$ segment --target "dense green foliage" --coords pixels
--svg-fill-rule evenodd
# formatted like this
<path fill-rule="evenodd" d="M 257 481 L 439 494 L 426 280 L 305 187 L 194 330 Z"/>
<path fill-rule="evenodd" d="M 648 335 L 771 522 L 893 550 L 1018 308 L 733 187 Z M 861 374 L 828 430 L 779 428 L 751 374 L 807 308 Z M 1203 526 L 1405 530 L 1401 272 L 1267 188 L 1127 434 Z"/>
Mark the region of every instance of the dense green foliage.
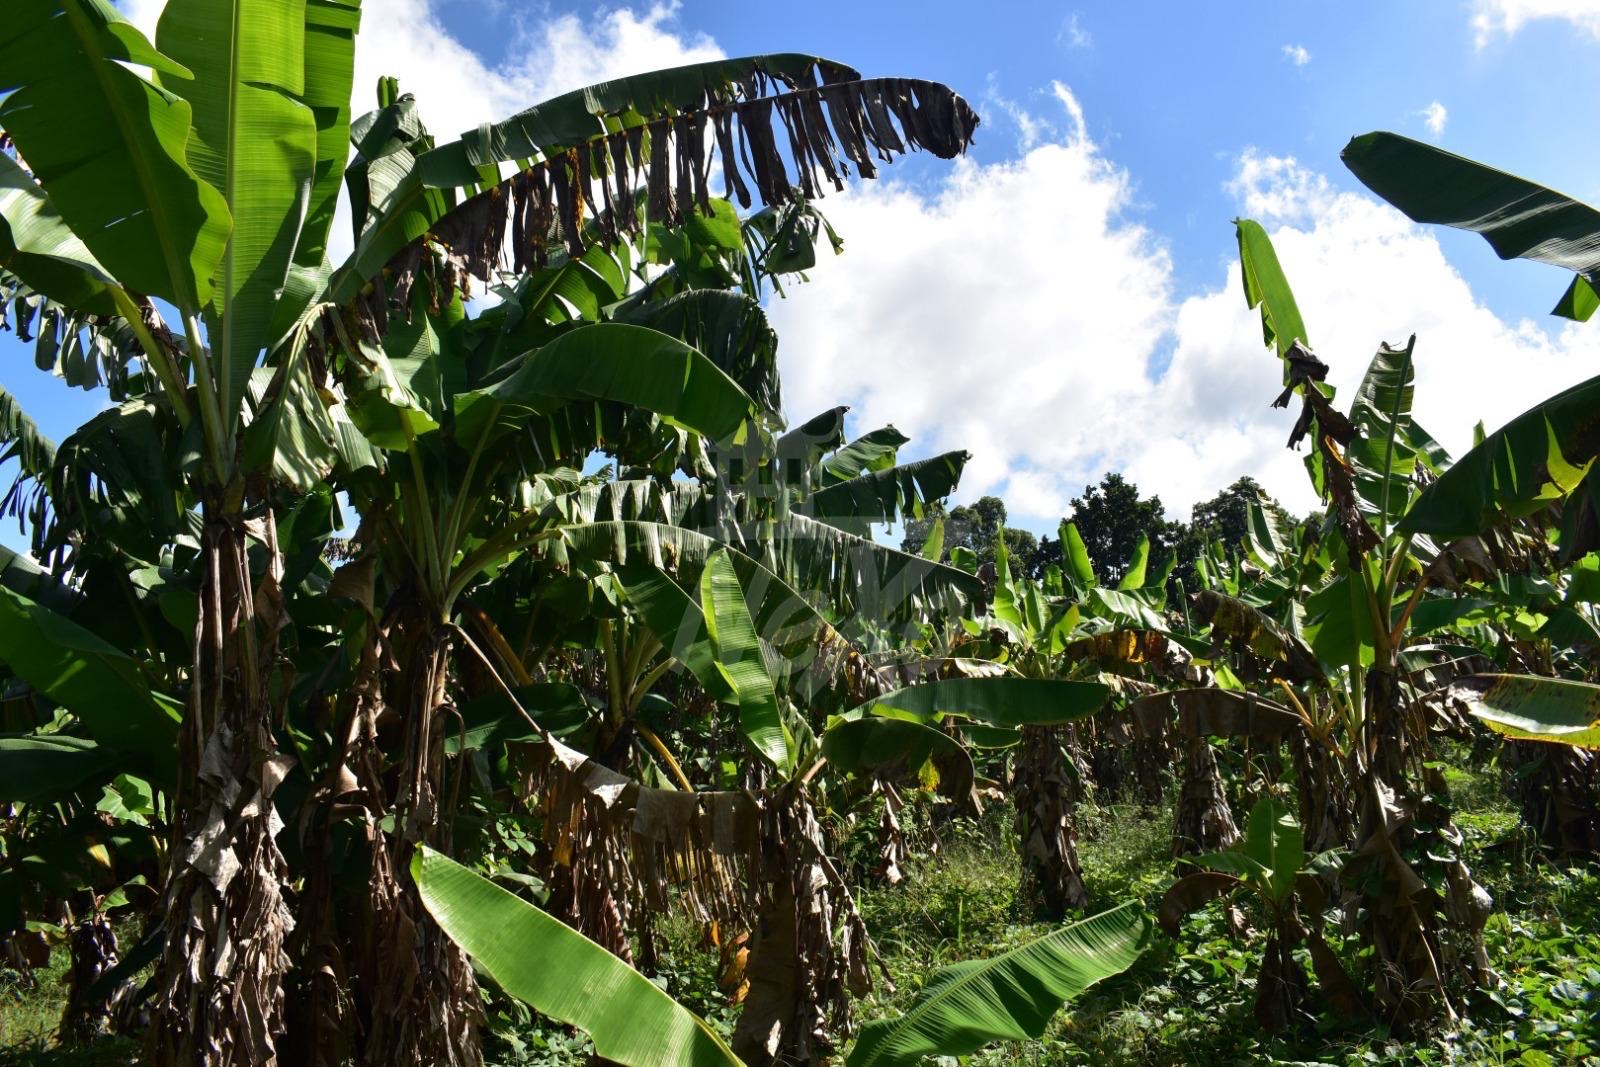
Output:
<path fill-rule="evenodd" d="M 26 0 L 0 30 L 0 296 L 40 332 L 40 365 L 113 401 L 57 447 L 3 394 L 0 434 L 20 473 L 5 506 L 30 522 L 35 552 L 0 560 L 0 1025 L 21 1056 L 116 1062 L 135 1034 L 151 1064 L 577 1062 L 591 1054 L 628 1064 L 914 1063 L 938 1054 L 990 1061 L 1579 1061 L 1598 1054 L 1594 857 L 1600 853 L 1600 494 L 1591 381 L 1552 396 L 1454 460 L 1412 416 L 1419 342 L 1379 343 L 1355 394 L 1338 402 L 1267 232 L 1237 221 L 1245 299 L 1282 374 L 1267 376 L 1326 511 L 1297 523 L 1244 477 L 1178 523 L 1115 472 L 1074 499 L 1053 540 L 1010 528 L 998 497 L 953 507 L 967 453 L 908 459 L 892 425 L 848 437 L 844 407 L 785 426 L 776 345 L 760 300 L 840 242 L 811 201 L 913 148 L 951 159 L 968 146 L 978 118 L 952 90 L 794 53 L 716 61 L 604 83 L 438 145 L 390 78 L 369 115 L 348 115 L 357 0 L 171 0 L 151 43 L 103 0 Z M 1539 186 L 1389 135 L 1367 135 L 1345 153 L 1363 181 L 1416 217 L 1480 230 L 1498 249 L 1575 270 L 1567 311 L 1586 318 L 1599 213 Z M 337 267 L 326 255 L 341 175 L 353 213 L 355 250 Z M 1529 204 L 1515 227 L 1489 216 Z"/>

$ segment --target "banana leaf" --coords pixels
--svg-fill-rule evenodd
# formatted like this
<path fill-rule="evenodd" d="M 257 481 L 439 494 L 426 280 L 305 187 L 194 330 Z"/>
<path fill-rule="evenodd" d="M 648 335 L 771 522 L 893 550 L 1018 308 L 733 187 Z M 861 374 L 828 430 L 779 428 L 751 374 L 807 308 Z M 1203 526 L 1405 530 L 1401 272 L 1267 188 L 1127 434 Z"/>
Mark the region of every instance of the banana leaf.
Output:
<path fill-rule="evenodd" d="M 67 307 L 100 315 L 114 314 L 117 308 L 108 291 L 116 283 L 61 218 L 43 188 L 10 156 L 0 152 L 0 268 L 11 272 L 27 286 Z"/>
<path fill-rule="evenodd" d="M 1011 677 L 942 679 L 889 692 L 846 713 L 854 717 L 895 714 L 924 722 L 951 715 L 1005 727 L 1061 725 L 1081 719 L 1098 711 L 1110 697 L 1110 687 L 1096 682 Z"/>
<path fill-rule="evenodd" d="M 12 137 L 61 217 L 110 274 L 133 290 L 168 300 L 182 309 L 196 311 L 211 298 L 213 272 L 222 256 L 232 225 L 226 201 L 217 189 L 197 176 L 187 160 L 192 114 L 189 102 L 147 81 L 123 64 L 147 66 L 168 80 L 192 76 L 183 65 L 162 54 L 106 0 L 12 0 L 0 27 L 0 126 Z"/>
<path fill-rule="evenodd" d="M 1446 151 L 1435 146 L 1387 132 L 1374 132 L 1354 137 L 1340 155 L 1348 168 L 1369 188 L 1417 222 L 1441 224 L 1481 234 L 1501 259 L 1524 258 L 1574 271 L 1578 276 L 1552 313 L 1579 320 L 1587 319 L 1597 307 L 1593 285 L 1600 281 L 1600 210 L 1559 192 Z"/>
<path fill-rule="evenodd" d="M 740 581 L 727 549 L 712 554 L 701 576 L 701 605 L 708 635 L 715 653 L 717 670 L 724 678 L 738 705 L 741 730 L 755 751 L 781 772 L 790 771 L 792 762 L 790 740 L 778 706 L 774 687 Z"/>
<path fill-rule="evenodd" d="M 1544 400 L 1493 433 L 1461 457 L 1421 493 L 1396 528 L 1400 532 L 1452 538 L 1477 534 L 1495 523 L 1501 514 L 1525 515 L 1574 491 L 1600 453 L 1600 438 L 1593 433 L 1593 416 L 1600 404 L 1600 377 L 1595 377 Z"/>
<path fill-rule="evenodd" d="M 741 1062 L 703 1021 L 676 1003 L 654 983 L 603 948 L 528 903 L 426 846 L 413 855 L 411 873 L 425 906 L 447 935 L 507 992 L 553 1020 L 575 1026 L 591 1036 L 597 1056 L 630 1067 L 735 1067 Z"/>
<path fill-rule="evenodd" d="M 731 437 L 755 411 L 751 400 L 730 377 L 693 348 L 665 334 L 640 326 L 604 322 L 573 330 L 509 365 L 506 375 L 491 385 L 455 395 L 455 437 L 464 443 L 483 444 L 515 428 L 529 413 L 547 413 L 569 400 L 619 401 L 649 410 L 682 427 L 714 439 Z"/>
<path fill-rule="evenodd" d="M 298 99 L 305 86 L 305 0 L 278 0 L 269 6 L 252 0 L 168 0 L 158 22 L 156 43 L 160 51 L 189 70 L 191 77 L 161 77 L 162 88 L 188 101 L 193 111 L 185 158 L 200 179 L 222 194 L 234 226 L 212 280 L 214 292 L 206 308 L 207 340 L 225 423 L 231 425 L 261 351 L 276 339 L 271 336 L 276 307 L 293 258 L 317 161 L 318 133 L 313 111 Z"/>
<path fill-rule="evenodd" d="M 18 677 L 76 715 L 100 744 L 142 756 L 165 785 L 175 779 L 177 733 L 182 717 L 179 703 L 153 689 L 134 660 L 76 623 L 8 590 L 0 587 L 0 660 Z"/>
<path fill-rule="evenodd" d="M 1037 1039 L 1060 1007 L 1096 983 L 1126 971 L 1151 944 L 1151 921 L 1137 902 L 1131 902 L 1063 928 L 1001 956 L 958 963 L 937 972 L 901 1016 L 867 1023 L 846 1059 L 846 1067 L 909 1067 L 930 1056 L 965 1056 L 991 1041 Z"/>
<path fill-rule="evenodd" d="M 672 225 L 695 212 L 709 214 L 710 196 L 705 177 L 717 155 L 724 176 L 725 196 L 741 203 L 786 204 L 820 197 L 824 180 L 840 188 L 848 171 L 875 178 L 879 163 L 916 148 L 951 159 L 968 146 L 979 119 L 956 93 L 937 83 L 897 78 L 861 80 L 854 70 L 813 56 L 771 55 L 699 63 L 577 89 L 420 155 L 388 195 L 333 283 L 334 300 L 344 304 L 406 248 L 426 234 L 461 228 L 492 238 L 469 263 L 471 272 L 488 281 L 511 202 L 541 204 L 540 210 L 516 213 L 509 237 L 515 263 L 540 262 L 551 235 L 549 228 L 517 224 L 546 210 L 557 219 L 566 254 L 580 255 L 592 236 L 582 217 L 582 204 L 596 206 L 598 235 L 609 243 L 619 229 L 632 232 L 638 223 L 633 190 L 646 188 L 650 221 Z M 775 131 L 779 119 L 796 151 L 787 156 L 777 150 Z M 456 206 L 452 191 L 465 186 L 483 189 Z M 510 178 L 501 178 L 500 163 L 517 163 Z M 768 95 L 776 82 L 791 91 Z"/>
<path fill-rule="evenodd" d="M 1557 678 L 1500 674 L 1488 674 L 1460 678 L 1445 689 L 1448 698 L 1465 706 L 1470 713 L 1496 732 L 1511 739 L 1571 745 L 1600 751 L 1600 685 Z"/>
<path fill-rule="evenodd" d="M 60 796 L 117 765 L 120 756 L 114 750 L 102 747 L 87 739 L 62 735 L 0 735 L 0 802 L 30 802 Z"/>
<path fill-rule="evenodd" d="M 963 799 L 971 792 L 975 776 L 972 759 L 960 742 L 940 730 L 910 720 L 876 717 L 841 719 L 829 726 L 822 738 L 821 753 L 834 768 L 847 775 L 885 777 L 905 773 L 926 777 L 931 771 L 940 792 L 955 799 Z"/>
<path fill-rule="evenodd" d="M 1248 219 L 1236 219 L 1235 224 L 1240 253 L 1244 291 L 1248 306 L 1260 311 L 1264 344 L 1273 348 L 1280 357 L 1285 357 L 1296 340 L 1309 347 L 1309 339 L 1297 303 L 1269 238 L 1259 223 Z M 1285 364 L 1284 385 L 1289 383 L 1288 365 Z"/>
<path fill-rule="evenodd" d="M 867 472 L 850 479 L 830 484 L 812 494 L 805 503 L 808 513 L 818 519 L 862 535 L 869 533 L 871 524 L 921 518 L 926 504 L 945 498 L 957 487 L 963 469 L 971 454 L 965 451 L 954 451 L 901 465 Z"/>

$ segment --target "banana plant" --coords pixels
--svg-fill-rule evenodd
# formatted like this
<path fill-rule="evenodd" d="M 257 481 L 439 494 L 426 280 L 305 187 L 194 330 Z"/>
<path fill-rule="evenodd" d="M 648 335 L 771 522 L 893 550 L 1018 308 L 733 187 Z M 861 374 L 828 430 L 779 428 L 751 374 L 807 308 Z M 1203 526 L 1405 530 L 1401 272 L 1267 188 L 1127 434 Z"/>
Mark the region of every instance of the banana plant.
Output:
<path fill-rule="evenodd" d="M 1298 397 L 1302 407 L 1289 439 L 1291 448 L 1309 438 L 1313 446 L 1305 463 L 1314 487 L 1330 506 L 1320 537 L 1330 546 L 1330 570 L 1304 598 L 1311 647 L 1334 695 L 1348 707 L 1350 776 L 1357 793 L 1360 830 L 1340 881 L 1357 904 L 1363 941 L 1378 948 L 1382 964 L 1375 975 L 1377 1004 L 1408 1019 L 1453 1015 L 1451 968 L 1442 952 L 1443 931 L 1452 924 L 1473 948 L 1457 970 L 1474 983 L 1489 979 L 1480 931 L 1492 905 L 1451 844 L 1459 839 L 1444 803 L 1423 803 L 1423 789 L 1436 798 L 1444 791 L 1423 785 L 1428 731 L 1415 698 L 1421 695 L 1400 655 L 1410 640 L 1411 619 L 1438 568 L 1439 547 L 1407 525 L 1408 514 L 1426 492 L 1420 485 L 1446 472 L 1450 459 L 1412 419 L 1415 337 L 1403 347 L 1380 346 L 1347 412 L 1333 407 L 1326 366 L 1312 351 L 1292 293 L 1263 228 L 1248 219 L 1237 222 L 1248 304 L 1260 309 L 1265 337 L 1282 363 L 1285 386 L 1276 406 Z M 1414 862 L 1438 863 L 1443 894 L 1429 889 L 1411 867 Z"/>
<path fill-rule="evenodd" d="M 1317 979 L 1344 1019 L 1364 1015 L 1361 996 L 1322 933 L 1322 915 L 1327 905 L 1326 891 L 1318 873 L 1337 866 L 1337 857 L 1330 853 L 1307 857 L 1301 827 L 1278 800 L 1265 794 L 1252 809 L 1244 836 L 1234 849 L 1197 856 L 1193 862 L 1204 870 L 1181 878 L 1164 893 L 1157 921 L 1170 936 L 1178 936 L 1182 919 L 1213 900 L 1246 898 L 1267 932 L 1256 982 L 1255 1016 L 1268 1033 L 1280 1032 L 1308 1018 L 1309 980 L 1295 952 L 1302 943 L 1308 947 Z"/>
<path fill-rule="evenodd" d="M 734 144 L 759 161 L 752 180 L 760 202 L 780 205 L 820 195 L 819 172 L 838 184 L 845 164 L 875 175 L 873 156 L 926 148 L 948 157 L 963 151 L 978 120 L 955 93 L 929 82 L 864 80 L 838 63 L 795 55 L 719 61 L 581 90 L 440 147 L 404 125 L 350 127 L 349 102 L 357 0 L 297 0 L 282 12 L 211 0 L 172 0 L 151 43 L 104 0 L 28 0 L 0 32 L 0 125 L 19 151 L 5 204 L 6 275 L 53 304 L 52 337 L 93 315 L 115 320 L 138 344 L 96 344 L 98 353 L 137 353 L 146 398 L 159 404 L 198 457 L 182 477 L 184 501 L 200 507 L 200 641 L 181 751 L 172 871 L 165 887 L 170 937 L 150 1054 L 154 1062 L 190 1061 L 204 1048 L 223 1062 L 272 1060 L 281 1023 L 285 871 L 268 826 L 271 796 L 285 764 L 271 729 L 268 671 L 280 622 L 274 512 L 266 486 L 276 479 L 303 490 L 334 469 L 384 466 L 353 427 L 354 414 L 392 415 L 326 378 L 327 352 L 359 362 L 362 347 L 408 313 L 413 282 L 459 290 L 470 274 L 489 282 L 509 223 L 514 272 L 547 266 L 553 246 L 573 255 L 641 228 L 631 190 L 643 185 L 652 221 L 713 218 L 704 180 L 672 183 L 679 159 L 699 158 L 713 126 L 731 193 L 751 202 Z M 325 255 L 350 133 L 361 143 L 352 194 L 359 231 L 351 260 L 332 270 Z M 237 992 L 238 975 L 197 965 L 218 943 L 250 946 L 248 995 Z M 795 177 L 772 143 L 773 110 L 805 138 Z M 259 797 L 242 823 L 228 815 L 238 790 Z M 207 870 L 190 859 L 223 853 L 240 860 Z M 268 564 L 251 563 L 252 544 L 267 546 Z M 546 384 L 531 370 L 517 385 Z M 394 431 L 416 430 L 412 413 Z"/>
<path fill-rule="evenodd" d="M 1501 258 L 1523 258 L 1573 270 L 1574 279 L 1552 313 L 1580 321 L 1589 319 L 1600 304 L 1595 285 L 1600 284 L 1600 210 L 1528 180 L 1391 133 L 1375 132 L 1354 138 L 1342 153 L 1343 160 L 1364 183 L 1416 221 L 1442 224 L 1480 233 Z M 1504 514 L 1525 515 L 1557 500 L 1567 500 L 1561 528 L 1562 559 L 1572 562 L 1600 545 L 1600 521 L 1594 498 L 1600 483 L 1589 476 L 1597 453 L 1593 441 L 1579 429 L 1600 384 L 1589 379 L 1549 398 L 1484 439 L 1430 486 L 1406 518 L 1406 529 L 1421 534 L 1462 537 L 1478 533 Z"/>

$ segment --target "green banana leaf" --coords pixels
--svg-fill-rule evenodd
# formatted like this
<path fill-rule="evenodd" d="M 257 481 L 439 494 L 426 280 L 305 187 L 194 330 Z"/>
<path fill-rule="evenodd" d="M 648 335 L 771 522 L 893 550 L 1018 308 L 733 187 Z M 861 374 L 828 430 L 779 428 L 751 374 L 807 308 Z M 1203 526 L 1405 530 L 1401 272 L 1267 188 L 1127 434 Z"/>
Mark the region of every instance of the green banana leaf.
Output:
<path fill-rule="evenodd" d="M 130 71 L 123 63 L 147 66 L 169 80 L 188 76 L 186 68 L 160 52 L 106 0 L 12 0 L 0 25 L 0 96 L 0 126 L 9 133 L 61 216 L 110 274 L 132 289 L 168 300 L 184 310 L 196 311 L 210 299 L 213 275 L 228 239 L 232 220 L 221 192 L 195 174 L 186 157 L 191 130 L 191 104 Z"/>
<path fill-rule="evenodd" d="M 77 624 L 7 589 L 0 588 L 0 659 L 17 676 L 75 714 L 102 745 L 143 756 L 160 774 L 164 784 L 175 778 L 177 730 L 183 716 L 178 702 L 153 690 L 133 659 Z"/>
<path fill-rule="evenodd" d="M 903 772 L 924 776 L 932 768 L 940 791 L 953 798 L 961 798 L 971 792 L 975 775 L 972 759 L 960 742 L 942 731 L 913 721 L 873 716 L 859 719 L 840 719 L 831 724 L 822 736 L 821 753 L 834 768 L 847 775 L 866 777 Z"/>
<path fill-rule="evenodd" d="M 331 270 L 327 257 L 329 235 L 350 150 L 351 113 L 350 107 L 356 34 L 360 23 L 360 0 L 304 0 L 304 87 L 297 99 L 312 111 L 316 129 L 315 160 L 307 206 L 282 294 L 274 310 L 269 337 L 282 340 L 313 301 L 323 295 Z"/>
<path fill-rule="evenodd" d="M 922 558 L 934 561 L 940 560 L 944 554 L 945 528 L 944 518 L 940 517 L 935 519 L 929 531 L 919 554 Z"/>
<path fill-rule="evenodd" d="M 821 473 L 820 485 L 825 486 L 849 480 L 870 472 L 889 469 L 895 463 L 899 448 L 911 440 L 890 424 L 874 430 L 845 444 L 820 463 Z"/>
<path fill-rule="evenodd" d="M 361 16 L 361 0 L 305 0 L 303 87 L 298 99 L 314 114 L 316 126 L 316 157 L 308 206 L 295 251 L 295 264 L 307 268 L 322 268 L 325 263 L 328 236 L 333 221 L 349 149 L 350 106 L 356 36 Z"/>
<path fill-rule="evenodd" d="M 1148 535 L 1141 532 L 1131 559 L 1117 587 L 1119 591 L 1142 589 L 1146 584 L 1147 570 L 1150 552 L 1150 545 Z"/>
<path fill-rule="evenodd" d="M 1455 681 L 1445 690 L 1450 699 L 1464 704 L 1470 713 L 1498 733 L 1511 739 L 1565 744 L 1600 751 L 1600 685 L 1555 678 L 1503 674 L 1474 675 Z"/>
<path fill-rule="evenodd" d="M 1361 433 L 1347 448 L 1346 457 L 1353 469 L 1356 493 L 1365 511 L 1379 519 L 1386 530 L 1392 519 L 1405 511 L 1419 457 L 1409 438 L 1410 414 L 1414 397 L 1413 338 L 1404 348 L 1396 349 L 1387 344 L 1380 345 L 1351 403 L 1350 420 Z"/>
<path fill-rule="evenodd" d="M 17 479 L 35 479 L 41 485 L 47 484 L 56 459 L 57 451 L 55 444 L 41 432 L 37 424 L 11 393 L 0 387 L 0 461 L 14 459 L 18 462 Z M 1 573 L 11 564 L 36 570 L 38 566 L 0 546 Z M 7 505 L 6 511 L 20 510 L 20 504 Z"/>
<path fill-rule="evenodd" d="M 807 471 L 818 465 L 826 454 L 845 445 L 844 429 L 848 406 L 838 406 L 815 416 L 777 438 L 774 448 L 775 455 L 782 461 L 796 460 Z"/>
<path fill-rule="evenodd" d="M 506 991 L 553 1020 L 575 1026 L 592 1037 L 598 1057 L 630 1067 L 736 1067 L 740 1062 L 704 1021 L 674 1002 L 660 987 L 603 948 L 523 900 L 425 846 L 412 857 L 411 873 L 426 908 L 448 936 Z"/>
<path fill-rule="evenodd" d="M 997 726 L 1060 725 L 1081 719 L 1098 711 L 1110 697 L 1110 687 L 1097 682 L 1009 677 L 983 678 L 949 678 L 892 691 L 859 706 L 847 714 L 857 718 L 867 715 L 898 715 L 926 722 L 948 714 Z"/>
<path fill-rule="evenodd" d="M 1070 925 L 1001 956 L 958 963 L 937 972 L 901 1016 L 867 1023 L 846 1059 L 846 1067 L 910 1067 L 933 1055 L 965 1056 L 991 1041 L 1037 1039 L 1060 1007 L 1096 983 L 1127 970 L 1150 945 L 1152 924 L 1139 903 L 1130 902 Z"/>
<path fill-rule="evenodd" d="M 29 802 L 59 796 L 115 766 L 120 758 L 114 750 L 101 747 L 91 740 L 66 735 L 0 735 L 0 802 Z"/>
<path fill-rule="evenodd" d="M 848 617 L 839 627 L 845 629 L 851 615 L 895 623 L 909 618 L 921 621 L 940 611 L 952 612 L 982 595 L 982 582 L 973 575 L 952 566 L 911 555 L 793 511 L 776 530 L 779 556 L 785 561 L 784 577 L 801 588 L 826 588 L 834 608 Z"/>
<path fill-rule="evenodd" d="M 1564 496 L 1576 488 L 1600 452 L 1600 440 L 1592 432 L 1593 414 L 1600 402 L 1600 377 L 1595 377 L 1544 400 L 1493 433 L 1461 457 L 1421 493 L 1396 528 L 1400 532 L 1451 538 L 1475 534 L 1495 523 L 1502 511 L 1515 515 L 1526 514 Z"/>
<path fill-rule="evenodd" d="M 678 339 L 698 351 L 737 383 L 764 413 L 781 417 L 782 405 L 777 353 L 778 339 L 759 303 L 742 294 L 733 291 L 700 289 L 682 292 L 664 300 L 644 301 L 633 307 L 617 309 L 611 320 L 652 328 Z"/>
<path fill-rule="evenodd" d="M 685 585 L 696 584 L 710 558 L 728 546 L 698 531 L 658 522 L 620 520 L 604 522 L 586 522 L 564 528 L 562 534 L 569 551 L 582 557 L 615 564 L 632 601 L 636 583 L 644 592 L 634 605 L 669 653 L 680 659 L 715 697 L 729 691 L 715 666 L 702 608 L 670 575 L 678 574 Z M 805 597 L 752 557 L 734 550 L 729 558 L 741 584 L 759 636 L 783 656 L 797 656 L 815 641 L 826 621 Z M 670 589 L 647 577 L 653 570 L 675 587 Z"/>
<path fill-rule="evenodd" d="M 727 549 L 712 554 L 701 576 L 701 604 L 707 632 L 716 656 L 716 667 L 730 688 L 740 709 L 740 727 L 755 751 L 784 773 L 792 768 L 791 744 L 777 702 L 775 690 L 745 598 L 745 594 Z"/>
<path fill-rule="evenodd" d="M 1269 237 L 1259 223 L 1248 219 L 1236 219 L 1235 224 L 1240 253 L 1245 298 L 1249 307 L 1260 311 L 1264 344 L 1274 349 L 1283 358 L 1297 340 L 1309 347 L 1309 339 L 1298 306 Z M 1284 383 L 1289 381 L 1288 368 L 1285 364 Z"/>
<path fill-rule="evenodd" d="M 733 693 L 716 665 L 716 656 L 701 606 L 668 575 L 655 567 L 642 564 L 631 564 L 619 568 L 617 574 L 624 589 L 628 604 L 634 608 L 670 655 L 685 666 L 711 697 L 719 700 L 732 699 Z"/>
<path fill-rule="evenodd" d="M 1063 554 L 1071 578 L 1086 589 L 1095 587 L 1098 583 L 1091 559 L 1081 535 L 1074 522 L 1063 522 L 1060 527 L 1060 536 L 1064 550 Z"/>
<path fill-rule="evenodd" d="M 312 110 L 299 101 L 305 82 L 305 0 L 167 0 L 157 27 L 157 48 L 191 72 L 191 78 L 161 78 L 162 87 L 189 102 L 193 112 L 186 158 L 198 177 L 222 193 L 233 222 L 232 232 L 213 276 L 214 292 L 206 310 L 207 333 L 225 424 L 231 425 L 260 352 L 268 346 L 276 305 L 287 276 L 302 223 L 317 157 L 317 129 Z"/>
<path fill-rule="evenodd" d="M 599 323 L 570 331 L 513 363 L 505 377 L 489 386 L 455 395 L 455 437 L 463 443 L 486 444 L 497 435 L 513 430 L 528 413 L 544 414 L 570 400 L 617 401 L 649 410 L 680 426 L 713 439 L 731 437 L 756 410 L 750 399 L 728 375 L 690 346 L 655 330 L 627 324 Z"/>
<path fill-rule="evenodd" d="M 763 565 L 761 576 L 744 572 L 748 556 L 737 551 L 734 564 L 747 584 L 753 582 L 766 593 L 755 613 L 759 633 L 780 650 L 815 633 L 819 615 L 797 589 L 819 595 L 842 630 L 855 612 L 880 621 L 919 616 L 921 612 L 953 606 L 981 594 L 982 584 L 976 577 L 952 567 L 903 553 L 793 512 L 772 531 L 778 545 L 776 570 Z M 728 545 L 696 530 L 658 521 L 613 520 L 585 522 L 564 528 L 561 534 L 571 552 L 619 565 L 638 561 L 672 573 L 685 566 L 697 570 L 712 553 Z"/>
<path fill-rule="evenodd" d="M 1481 234 L 1502 259 L 1523 258 L 1572 270 L 1579 276 L 1552 313 L 1579 320 L 1588 318 L 1597 306 L 1593 284 L 1600 281 L 1600 210 L 1566 195 L 1431 145 L 1388 132 L 1374 132 L 1354 137 L 1340 155 L 1345 165 L 1371 190 L 1417 222 L 1441 224 Z"/>
<path fill-rule="evenodd" d="M 921 518 L 926 504 L 945 498 L 956 488 L 970 454 L 962 449 L 898 466 L 869 471 L 851 479 L 834 482 L 811 494 L 807 501 L 808 512 L 815 518 L 862 535 L 870 531 L 870 524 Z"/>
<path fill-rule="evenodd" d="M 1269 796 L 1264 796 L 1257 801 L 1250 814 L 1244 839 L 1241 846 L 1243 853 L 1262 868 L 1266 891 L 1274 901 L 1285 902 L 1294 889 L 1295 880 L 1305 862 L 1304 835 L 1299 823 L 1281 802 Z"/>
<path fill-rule="evenodd" d="M 117 310 L 108 290 L 116 283 L 61 218 L 43 188 L 11 157 L 0 152 L 0 269 L 10 271 L 27 286 L 67 307 L 99 315 L 113 315 Z"/>

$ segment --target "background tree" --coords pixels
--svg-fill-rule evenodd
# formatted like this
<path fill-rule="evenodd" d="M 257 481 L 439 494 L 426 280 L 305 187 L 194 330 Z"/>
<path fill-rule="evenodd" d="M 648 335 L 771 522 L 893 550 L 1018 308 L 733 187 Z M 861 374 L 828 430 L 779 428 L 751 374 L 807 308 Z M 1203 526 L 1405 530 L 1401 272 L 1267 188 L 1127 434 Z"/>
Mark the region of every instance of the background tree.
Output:
<path fill-rule="evenodd" d="M 1255 502 L 1285 527 L 1297 521 L 1249 475 L 1240 478 L 1208 500 L 1196 504 L 1192 510 L 1189 527 L 1200 540 L 1217 540 L 1230 549 L 1241 549 L 1245 542 L 1248 519 L 1248 505 Z"/>
<path fill-rule="evenodd" d="M 1007 511 L 1004 501 L 997 496 L 985 495 L 970 505 L 962 505 L 948 510 L 941 504 L 930 505 L 922 519 L 911 519 L 906 522 L 902 550 L 914 554 L 921 553 L 936 523 L 943 522 L 944 535 L 942 560 L 948 560 L 952 549 L 958 547 L 970 549 L 975 555 L 979 566 L 994 561 L 996 543 L 1002 531 L 1014 571 L 1031 574 L 1032 561 L 1040 549 L 1039 537 L 1027 530 L 1007 527 Z"/>
<path fill-rule="evenodd" d="M 1162 560 L 1187 542 L 1185 525 L 1167 520 L 1159 496 L 1141 497 L 1137 486 L 1113 471 L 1105 475 L 1099 484 L 1086 487 L 1083 496 L 1071 500 L 1072 513 L 1068 517 L 1078 528 L 1100 580 L 1111 585 L 1119 581 L 1131 560 L 1141 535 L 1149 537 L 1151 561 Z M 1180 564 L 1193 560 L 1192 551 L 1187 560 L 1180 558 Z M 1059 559 L 1059 545 L 1054 549 Z"/>

